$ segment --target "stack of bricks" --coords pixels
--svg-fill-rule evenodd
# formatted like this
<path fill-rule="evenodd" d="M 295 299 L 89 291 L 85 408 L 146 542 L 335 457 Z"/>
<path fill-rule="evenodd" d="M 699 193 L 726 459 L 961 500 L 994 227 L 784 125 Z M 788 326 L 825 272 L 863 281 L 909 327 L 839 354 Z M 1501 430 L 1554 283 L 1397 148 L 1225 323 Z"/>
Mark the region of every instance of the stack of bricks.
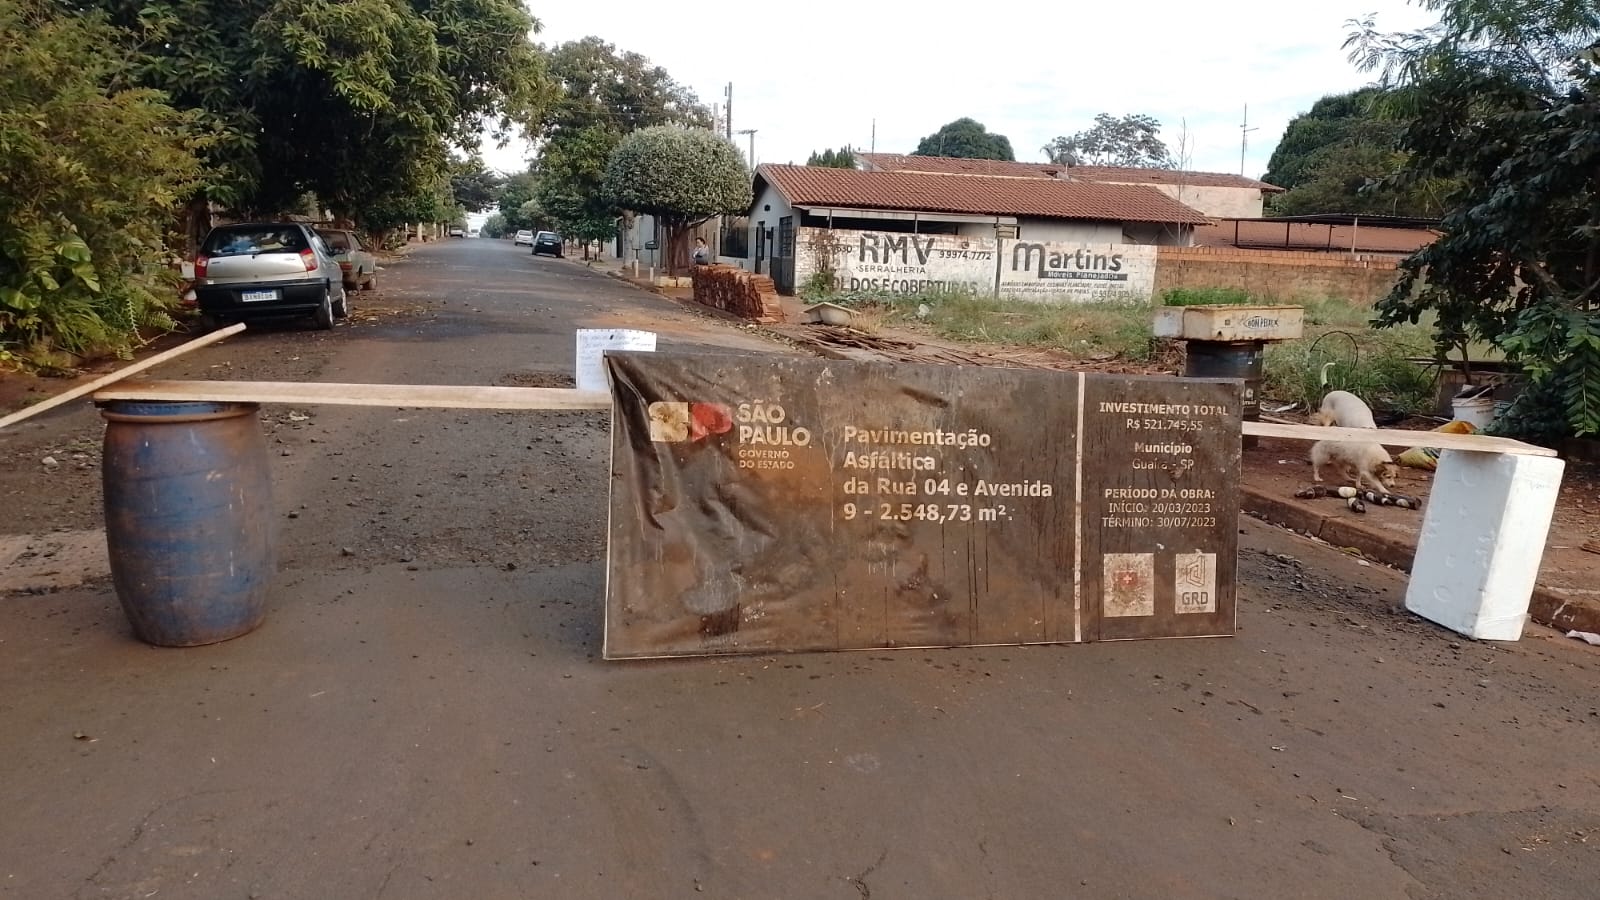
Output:
<path fill-rule="evenodd" d="M 752 274 L 739 268 L 720 265 L 695 266 L 692 273 L 694 300 L 701 304 L 719 309 L 741 318 L 762 323 L 782 322 L 785 318 L 774 283 L 770 277 Z"/>

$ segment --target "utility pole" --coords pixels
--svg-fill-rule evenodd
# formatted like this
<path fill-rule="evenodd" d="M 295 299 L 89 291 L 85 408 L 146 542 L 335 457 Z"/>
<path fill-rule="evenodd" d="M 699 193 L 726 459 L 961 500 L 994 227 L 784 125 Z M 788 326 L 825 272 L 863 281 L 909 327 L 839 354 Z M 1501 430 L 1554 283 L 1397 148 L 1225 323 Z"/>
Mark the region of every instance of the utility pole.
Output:
<path fill-rule="evenodd" d="M 750 164 L 752 171 L 756 168 L 754 149 L 754 137 L 758 129 L 742 129 L 737 132 L 742 135 L 749 135 L 749 152 Z"/>
<path fill-rule="evenodd" d="M 726 115 L 725 132 L 725 136 L 731 143 L 733 131 L 732 126 L 733 83 L 730 81 L 727 85 L 725 91 L 725 109 Z"/>
<path fill-rule="evenodd" d="M 875 153 L 876 125 L 875 117 L 872 121 L 870 145 L 869 143 L 870 148 L 869 152 Z"/>
<path fill-rule="evenodd" d="M 1240 126 L 1241 130 L 1241 156 L 1240 175 L 1244 177 L 1246 162 L 1246 154 L 1248 146 L 1248 134 L 1253 131 L 1258 130 L 1258 128 L 1248 126 L 1248 104 L 1245 104 L 1243 121 Z"/>

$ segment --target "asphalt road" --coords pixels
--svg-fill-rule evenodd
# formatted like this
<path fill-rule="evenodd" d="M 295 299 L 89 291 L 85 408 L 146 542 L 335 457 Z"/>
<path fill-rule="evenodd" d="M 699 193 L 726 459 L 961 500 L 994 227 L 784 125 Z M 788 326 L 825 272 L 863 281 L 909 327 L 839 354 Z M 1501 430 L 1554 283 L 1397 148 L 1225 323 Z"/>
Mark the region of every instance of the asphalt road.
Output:
<path fill-rule="evenodd" d="M 249 636 L 211 647 L 162 651 L 133 640 L 108 582 L 6 593 L 0 608 L 0 896 L 24 898 L 456 898 L 597 897 L 854 898 L 1592 898 L 1600 888 L 1600 652 L 1536 628 L 1518 645 L 1475 644 L 1398 612 L 1402 577 L 1257 523 L 1242 522 L 1240 632 L 1237 638 L 974 650 L 870 652 L 627 663 L 600 661 L 607 443 L 606 414 L 321 408 L 264 409 L 273 461 L 282 564 L 268 623 Z M 379 295 L 357 295 L 357 319 L 329 333 L 264 328 L 160 370 L 166 376 L 460 384 L 570 384 L 574 327 L 623 326 L 655 329 L 666 347 L 782 352 L 737 326 L 700 316 L 581 267 L 482 239 L 428 244 L 382 274 Z M 0 438 L 0 535 L 96 527 L 98 419 L 80 406 Z M 67 450 L 49 472 L 36 458 Z"/>

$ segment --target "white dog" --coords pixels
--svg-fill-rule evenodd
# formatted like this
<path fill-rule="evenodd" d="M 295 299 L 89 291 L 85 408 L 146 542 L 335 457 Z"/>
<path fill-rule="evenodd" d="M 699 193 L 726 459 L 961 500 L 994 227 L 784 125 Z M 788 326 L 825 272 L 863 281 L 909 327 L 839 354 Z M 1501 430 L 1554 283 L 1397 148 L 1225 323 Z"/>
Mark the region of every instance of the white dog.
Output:
<path fill-rule="evenodd" d="M 1319 425 L 1358 428 L 1376 428 L 1375 419 L 1369 406 L 1357 396 L 1347 391 L 1338 390 L 1330 392 L 1324 397 L 1319 411 L 1313 415 L 1313 422 Z"/>
<path fill-rule="evenodd" d="M 1385 450 L 1378 443 L 1364 443 L 1319 441 L 1312 445 L 1310 452 L 1314 482 L 1322 483 L 1321 470 L 1322 466 L 1337 465 L 1346 479 L 1350 479 L 1359 491 L 1369 481 L 1372 488 L 1382 494 L 1390 494 L 1399 474 L 1399 468 Z"/>
<path fill-rule="evenodd" d="M 1389 455 L 1377 442 L 1340 442 L 1318 441 L 1310 448 L 1314 482 L 1321 482 L 1321 467 L 1337 464 L 1346 478 L 1352 478 L 1358 490 L 1368 481 L 1374 489 L 1385 494 L 1390 493 L 1400 471 Z M 1324 397 L 1320 409 L 1311 418 L 1316 425 L 1376 429 L 1375 419 L 1369 406 L 1357 396 L 1347 391 L 1332 391 Z"/>

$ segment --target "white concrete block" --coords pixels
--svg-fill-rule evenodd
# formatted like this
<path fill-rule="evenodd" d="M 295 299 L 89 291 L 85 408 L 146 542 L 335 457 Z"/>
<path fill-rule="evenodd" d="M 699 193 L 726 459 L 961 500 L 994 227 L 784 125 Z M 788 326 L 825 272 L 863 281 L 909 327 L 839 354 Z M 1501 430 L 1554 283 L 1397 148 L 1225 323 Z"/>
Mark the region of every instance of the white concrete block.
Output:
<path fill-rule="evenodd" d="M 1565 463 L 1555 458 L 1447 450 L 1440 455 L 1406 595 L 1407 610 L 1474 639 L 1514 641 L 1520 639 L 1552 519 Z"/>

